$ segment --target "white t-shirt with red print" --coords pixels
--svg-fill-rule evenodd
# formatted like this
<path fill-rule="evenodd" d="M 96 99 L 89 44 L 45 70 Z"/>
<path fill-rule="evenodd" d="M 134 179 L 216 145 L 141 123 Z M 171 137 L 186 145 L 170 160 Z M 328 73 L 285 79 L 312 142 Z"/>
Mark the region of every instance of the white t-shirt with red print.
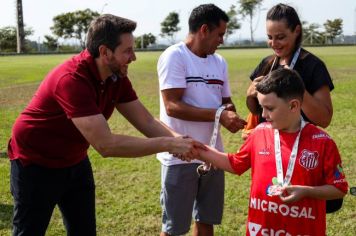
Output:
<path fill-rule="evenodd" d="M 157 70 L 159 78 L 159 86 L 160 90 L 173 89 L 184 89 L 184 93 L 182 97 L 183 102 L 195 107 L 211 109 L 218 109 L 222 104 L 223 97 L 231 97 L 230 87 L 228 78 L 227 65 L 223 57 L 216 53 L 209 55 L 204 58 L 198 56 L 191 52 L 184 42 L 180 42 L 167 48 L 161 55 L 157 64 Z M 209 142 L 213 132 L 214 122 L 204 122 L 184 120 L 172 117 L 167 114 L 161 93 L 160 96 L 160 120 L 168 126 L 180 134 L 187 135 L 205 144 L 209 144 Z M 163 165 L 169 166 L 179 164 L 190 164 L 177 158 L 168 152 L 158 153 L 157 157 Z M 223 144 L 219 133 L 217 138 L 216 147 L 218 150 L 223 151 Z M 202 163 L 198 159 L 189 163 Z"/>

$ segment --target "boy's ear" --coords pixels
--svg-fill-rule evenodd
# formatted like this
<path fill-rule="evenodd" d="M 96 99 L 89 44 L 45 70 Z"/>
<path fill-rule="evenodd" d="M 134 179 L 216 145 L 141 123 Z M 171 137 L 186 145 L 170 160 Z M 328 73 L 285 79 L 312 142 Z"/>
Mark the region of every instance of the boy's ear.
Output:
<path fill-rule="evenodd" d="M 297 111 L 297 110 L 301 109 L 301 102 L 297 99 L 292 99 L 289 103 L 289 109 L 293 111 Z"/>

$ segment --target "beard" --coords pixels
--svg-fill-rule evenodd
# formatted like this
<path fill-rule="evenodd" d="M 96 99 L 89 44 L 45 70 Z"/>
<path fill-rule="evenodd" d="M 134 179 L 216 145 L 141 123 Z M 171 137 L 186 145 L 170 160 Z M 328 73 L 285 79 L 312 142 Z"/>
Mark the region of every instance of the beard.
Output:
<path fill-rule="evenodd" d="M 109 68 L 113 73 L 114 74 L 119 77 L 126 77 L 128 73 L 128 69 L 127 66 L 118 66 L 116 62 L 111 62 L 108 66 Z"/>

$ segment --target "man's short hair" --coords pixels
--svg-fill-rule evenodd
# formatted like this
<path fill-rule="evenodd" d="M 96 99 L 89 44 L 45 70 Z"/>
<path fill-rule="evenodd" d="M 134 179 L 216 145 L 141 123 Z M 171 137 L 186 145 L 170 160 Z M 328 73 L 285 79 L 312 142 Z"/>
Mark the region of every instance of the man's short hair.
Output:
<path fill-rule="evenodd" d="M 220 20 L 227 22 L 229 21 L 229 18 L 227 14 L 222 10 L 218 7 L 213 4 L 202 4 L 192 10 L 192 11 L 189 18 L 189 32 L 192 33 L 196 33 L 203 24 L 207 24 L 209 28 L 209 30 L 212 30 L 216 28 L 220 25 Z"/>
<path fill-rule="evenodd" d="M 86 47 L 92 56 L 95 58 L 99 56 L 99 46 L 104 45 L 113 51 L 114 51 L 117 46 L 121 44 L 120 37 L 121 35 L 127 33 L 132 33 L 136 28 L 136 22 L 128 19 L 109 14 L 105 14 L 98 17 L 92 21 L 88 30 Z"/>
<path fill-rule="evenodd" d="M 285 100 L 296 99 L 303 100 L 304 90 L 305 92 L 305 87 L 303 82 L 300 76 L 297 71 L 290 69 L 285 68 L 281 68 L 273 71 L 269 74 L 260 82 L 256 86 L 256 90 L 260 93 L 265 95 L 271 93 L 276 93 L 277 97 L 281 98 Z"/>

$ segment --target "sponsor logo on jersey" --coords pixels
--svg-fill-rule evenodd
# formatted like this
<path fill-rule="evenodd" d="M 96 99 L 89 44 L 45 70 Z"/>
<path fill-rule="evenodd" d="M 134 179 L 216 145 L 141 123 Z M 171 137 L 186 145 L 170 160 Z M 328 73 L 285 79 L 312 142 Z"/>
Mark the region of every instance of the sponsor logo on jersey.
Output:
<path fill-rule="evenodd" d="M 345 177 L 342 166 L 340 165 L 342 164 L 338 164 L 334 172 L 335 181 L 334 179 L 333 183 L 335 184 L 342 183 L 346 182 Z"/>
<path fill-rule="evenodd" d="M 337 179 L 344 176 L 344 174 L 342 166 L 339 164 L 338 164 L 335 170 L 334 175 L 336 179 L 337 177 Z"/>
<path fill-rule="evenodd" d="M 255 129 L 265 129 L 266 128 L 267 129 L 271 129 L 272 127 L 273 126 L 269 123 L 265 122 L 258 124 Z"/>
<path fill-rule="evenodd" d="M 276 230 L 271 228 L 262 228 L 262 226 L 263 225 L 252 222 L 248 222 L 248 227 L 250 236 L 256 236 L 261 230 L 261 235 L 264 236 L 293 236 L 285 230 L 283 229 Z"/>
<path fill-rule="evenodd" d="M 256 210 L 272 213 L 284 216 L 284 217 L 301 218 L 311 219 L 315 220 L 315 215 L 313 212 L 313 208 L 309 207 L 304 207 L 289 205 L 283 204 L 279 204 L 275 202 L 257 198 L 252 198 L 251 196 L 249 207 Z"/>
<path fill-rule="evenodd" d="M 325 133 L 318 133 L 320 134 L 316 134 L 312 135 L 312 139 L 321 139 L 326 138 L 327 139 L 331 139 L 329 135 Z"/>
<path fill-rule="evenodd" d="M 299 160 L 299 164 L 308 170 L 315 169 L 318 165 L 318 161 L 319 155 L 317 151 L 315 151 L 315 152 L 304 149 L 301 154 L 301 156 Z"/>
<path fill-rule="evenodd" d="M 248 227 L 250 236 L 256 236 L 257 234 L 260 230 L 262 225 L 251 222 L 248 222 Z"/>
<path fill-rule="evenodd" d="M 257 153 L 260 155 L 261 155 L 265 156 L 270 155 L 270 149 L 268 148 L 264 148 L 262 149 Z"/>

